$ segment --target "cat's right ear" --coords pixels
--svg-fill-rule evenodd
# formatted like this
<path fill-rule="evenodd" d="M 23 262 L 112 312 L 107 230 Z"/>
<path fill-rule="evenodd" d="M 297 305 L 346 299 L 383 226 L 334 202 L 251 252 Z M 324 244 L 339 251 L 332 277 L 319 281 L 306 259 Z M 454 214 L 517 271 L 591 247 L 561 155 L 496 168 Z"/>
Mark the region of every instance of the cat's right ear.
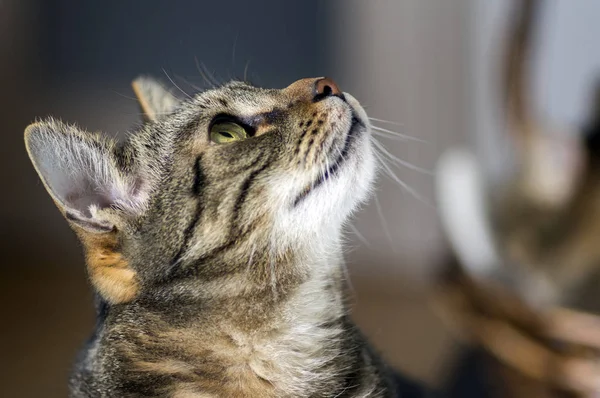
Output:
<path fill-rule="evenodd" d="M 112 231 L 116 226 L 118 220 L 112 219 L 111 214 L 104 211 L 110 209 L 121 209 L 123 214 L 135 214 L 143 207 L 145 198 L 140 182 L 121 171 L 115 153 L 115 142 L 101 136 L 87 133 L 75 127 L 51 119 L 46 121 L 32 124 L 25 130 L 25 144 L 31 160 L 46 188 L 65 217 L 73 224 L 84 231 L 91 233 L 103 233 Z"/>
<path fill-rule="evenodd" d="M 31 160 L 43 183 L 61 212 L 74 228 L 85 248 L 89 275 L 93 285 L 105 300 L 110 303 L 125 303 L 135 298 L 139 290 L 137 275 L 121 253 L 118 239 L 119 227 L 126 217 L 135 216 L 143 211 L 147 198 L 143 182 L 129 172 L 122 169 L 124 160 L 121 150 L 117 151 L 115 142 L 104 137 L 87 133 L 75 127 L 51 119 L 30 125 L 25 132 L 25 143 Z"/>
<path fill-rule="evenodd" d="M 152 121 L 159 119 L 163 115 L 168 114 L 174 111 L 176 107 L 180 104 L 180 100 L 172 94 L 159 82 L 149 77 L 142 76 L 135 79 L 132 83 L 132 87 L 138 100 L 146 119 Z"/>

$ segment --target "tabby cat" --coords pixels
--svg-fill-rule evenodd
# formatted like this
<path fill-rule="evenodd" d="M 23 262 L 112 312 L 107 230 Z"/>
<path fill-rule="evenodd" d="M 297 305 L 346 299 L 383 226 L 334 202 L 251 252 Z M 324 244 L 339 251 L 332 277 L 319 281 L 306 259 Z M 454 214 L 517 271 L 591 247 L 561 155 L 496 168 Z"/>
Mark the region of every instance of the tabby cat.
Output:
<path fill-rule="evenodd" d="M 69 385 L 72 397 L 392 397 L 397 393 L 390 369 L 377 357 L 348 316 L 342 268 L 341 229 L 351 213 L 367 198 L 375 172 L 368 117 L 357 101 L 327 78 L 302 79 L 281 90 L 258 88 L 242 82 L 232 82 L 182 101 L 151 78 L 138 78 L 133 85 L 147 121 L 122 144 L 50 118 L 28 126 L 24 136 L 28 153 L 48 192 L 79 237 L 85 250 L 88 274 L 97 296 L 97 324 L 94 334 L 80 355 Z"/>

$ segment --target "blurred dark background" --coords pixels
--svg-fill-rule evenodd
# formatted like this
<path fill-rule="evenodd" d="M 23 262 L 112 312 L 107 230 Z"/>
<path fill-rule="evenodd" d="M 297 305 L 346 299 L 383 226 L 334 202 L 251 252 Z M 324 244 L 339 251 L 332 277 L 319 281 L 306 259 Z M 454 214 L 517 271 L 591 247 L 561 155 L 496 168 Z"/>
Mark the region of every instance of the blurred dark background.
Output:
<path fill-rule="evenodd" d="M 370 115 L 402 124 L 382 126 L 426 140 L 427 144 L 382 140 L 391 153 L 431 171 L 440 152 L 450 145 L 467 140 L 471 125 L 470 75 L 473 71 L 473 21 L 479 18 L 477 2 L 469 0 L 395 0 L 372 2 L 357 0 L 325 0 L 115 1 L 81 2 L 62 0 L 0 0 L 0 124 L 2 136 L 0 166 L 2 177 L 0 295 L 3 310 L 0 319 L 0 397 L 65 397 L 68 372 L 77 349 L 92 331 L 93 315 L 90 289 L 85 279 L 83 256 L 76 239 L 46 193 L 26 155 L 21 132 L 37 118 L 53 115 L 86 128 L 120 136 L 140 122 L 139 111 L 129 84 L 138 74 L 152 74 L 181 94 L 206 87 L 210 80 L 222 81 L 246 76 L 256 85 L 281 88 L 300 78 L 328 75 L 363 102 Z M 397 170 L 399 177 L 416 190 L 423 199 L 417 199 L 389 179 L 379 179 L 377 199 L 359 214 L 355 223 L 364 239 L 349 234 L 348 261 L 355 291 L 355 318 L 388 360 L 411 375 L 435 384 L 444 373 L 453 345 L 426 302 L 426 293 L 444 247 L 435 214 L 432 176 L 408 170 Z"/>

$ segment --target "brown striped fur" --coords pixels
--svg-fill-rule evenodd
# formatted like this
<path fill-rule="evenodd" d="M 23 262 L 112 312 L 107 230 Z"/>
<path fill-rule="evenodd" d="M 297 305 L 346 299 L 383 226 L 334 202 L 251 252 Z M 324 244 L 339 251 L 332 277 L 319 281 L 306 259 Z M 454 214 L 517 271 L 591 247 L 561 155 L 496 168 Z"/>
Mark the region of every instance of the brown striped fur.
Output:
<path fill-rule="evenodd" d="M 348 317 L 342 267 L 341 230 L 350 213 L 367 197 L 374 174 L 368 117 L 355 99 L 348 94 L 315 95 L 316 79 L 303 79 L 282 90 L 265 90 L 237 81 L 198 94 L 188 100 L 180 101 L 155 81 L 142 77 L 133 84 L 148 121 L 121 144 L 51 119 L 28 127 L 25 140 L 33 163 L 50 194 L 78 234 L 84 246 L 90 279 L 98 295 L 98 323 L 94 334 L 81 353 L 71 379 L 72 397 L 379 397 L 396 396 L 388 368 L 380 361 Z M 247 127 L 251 137 L 234 143 L 216 144 L 209 139 L 210 124 L 222 117 L 233 118 Z"/>

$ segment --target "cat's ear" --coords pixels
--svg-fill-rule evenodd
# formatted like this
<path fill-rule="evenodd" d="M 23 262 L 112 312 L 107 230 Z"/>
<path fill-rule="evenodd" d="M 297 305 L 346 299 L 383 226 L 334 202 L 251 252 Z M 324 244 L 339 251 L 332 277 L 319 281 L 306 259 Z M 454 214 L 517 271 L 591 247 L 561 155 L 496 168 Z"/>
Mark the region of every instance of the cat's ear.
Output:
<path fill-rule="evenodd" d="M 27 150 L 36 170 L 48 191 L 61 211 L 75 229 L 85 248 L 89 274 L 91 281 L 102 297 L 110 303 L 122 303 L 132 300 L 138 293 L 137 275 L 119 251 L 118 236 L 118 224 L 130 215 L 142 211 L 145 197 L 140 183 L 136 183 L 136 179 L 124 172 L 118 165 L 125 163 L 123 155 L 118 159 L 114 141 L 84 132 L 76 128 L 51 119 L 30 125 L 25 132 L 25 141 Z"/>
<path fill-rule="evenodd" d="M 120 209 L 126 212 L 136 212 L 141 208 L 142 198 L 138 185 L 132 177 L 125 174 L 119 168 L 115 154 L 115 142 L 99 136 L 86 133 L 73 126 L 66 125 L 53 119 L 29 125 L 25 132 L 26 147 L 32 162 L 46 188 L 65 217 L 74 225 L 89 233 L 106 233 L 115 229 L 115 220 L 103 209 Z"/>
<path fill-rule="evenodd" d="M 144 114 L 148 120 L 155 121 L 163 115 L 171 113 L 180 103 L 180 100 L 172 94 L 159 82 L 149 77 L 142 76 L 137 78 L 132 82 L 132 86 Z"/>

